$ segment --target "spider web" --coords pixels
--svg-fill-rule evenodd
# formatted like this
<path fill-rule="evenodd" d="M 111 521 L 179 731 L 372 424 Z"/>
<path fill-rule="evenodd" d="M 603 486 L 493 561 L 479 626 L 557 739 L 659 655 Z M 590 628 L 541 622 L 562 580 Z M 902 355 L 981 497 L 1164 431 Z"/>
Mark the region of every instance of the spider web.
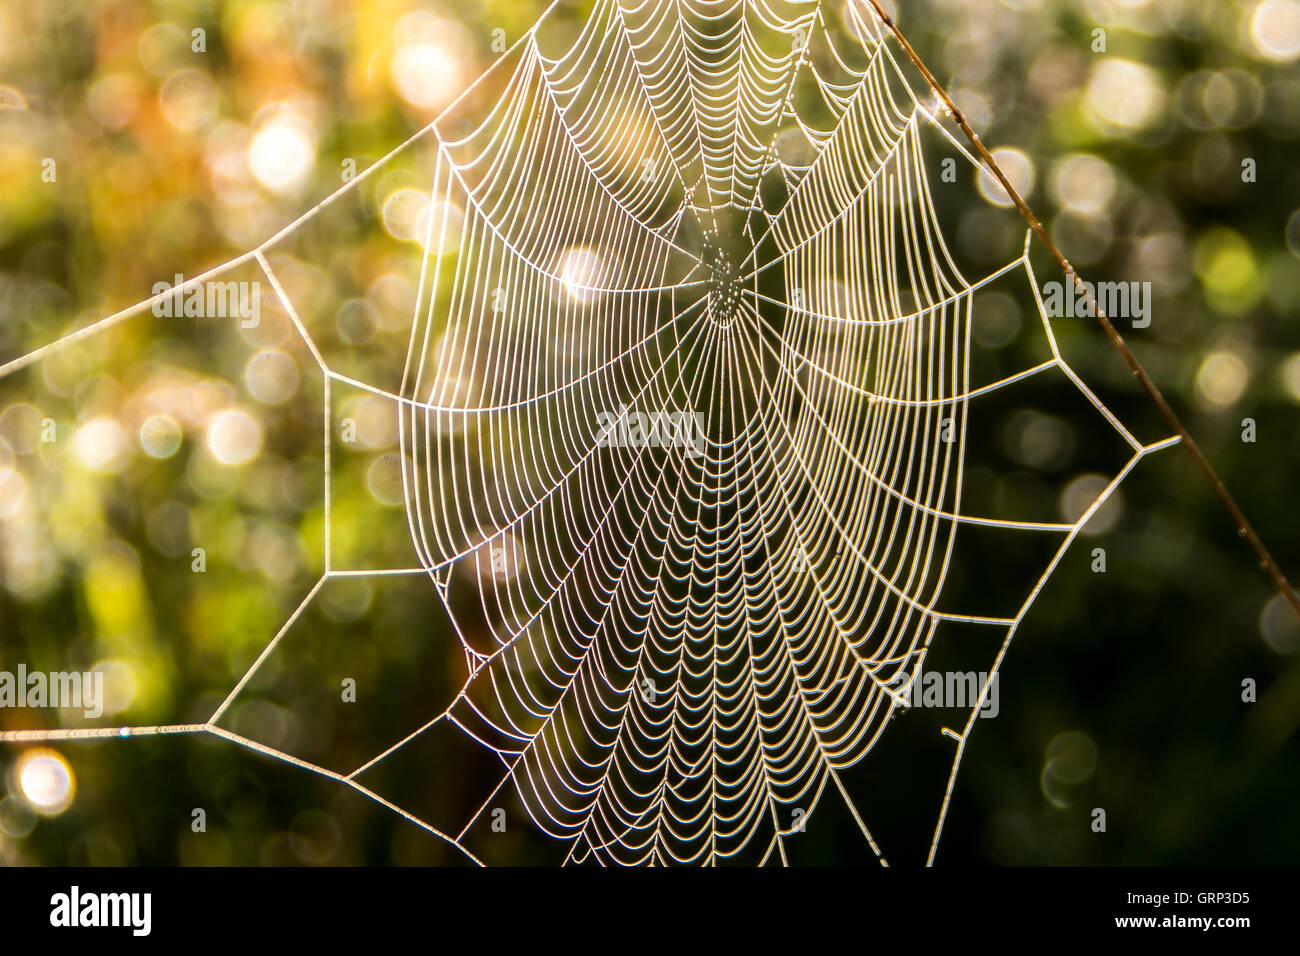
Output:
<path fill-rule="evenodd" d="M 633 864 L 787 860 L 786 843 L 828 798 L 840 801 L 882 864 L 882 843 L 843 777 L 869 757 L 920 676 L 940 625 L 981 627 L 1000 637 L 988 672 L 995 675 L 1019 624 L 1073 540 L 1142 457 L 1173 442 L 1140 443 L 1077 376 L 1059 352 L 1025 245 L 1022 254 L 989 274 L 967 279 L 950 253 L 932 191 L 928 144 L 939 143 L 980 170 L 925 90 L 917 91 L 867 5 L 849 4 L 844 31 L 818 2 L 601 1 L 580 25 L 552 10 L 432 125 L 255 250 L 185 284 L 187 288 L 247 265 L 259 267 L 321 371 L 324 389 L 325 573 L 208 720 L 188 725 L 5 732 L 8 741 L 209 733 L 351 786 L 478 860 L 466 834 L 512 788 L 539 829 L 567 845 L 567 861 Z M 465 664 L 460 690 L 425 723 L 345 774 L 229 730 L 222 719 L 327 582 L 342 576 L 427 575 L 445 608 Z M 417 308 L 400 386 L 349 375 L 321 349 L 270 259 L 278 247 L 417 143 L 433 152 Z M 1130 457 L 1081 515 L 1069 522 L 991 517 L 963 508 L 969 416 L 981 400 L 1052 372 L 1060 375 L 1113 430 Z M 391 569 L 339 567 L 330 545 L 332 390 L 342 386 L 389 399 L 400 422 L 403 503 L 418 564 Z M 450 727 L 497 761 L 497 785 L 458 826 L 433 825 L 360 779 L 435 729 Z M 966 614 L 941 602 L 959 536 L 977 527 L 1050 539 L 1051 556 L 1013 615 Z M 1046 357 L 1009 375 L 982 382 L 973 374 L 971 328 L 978 293 L 1010 283 L 1040 318 Z M 1 366 L 0 378 L 142 312 L 156 297 Z M 955 750 L 929 852 L 933 861 L 959 766 L 986 690 L 961 726 L 943 728 Z M 694 425 L 694 435 L 612 433 L 608 423 L 644 413 Z M 479 85 L 499 91 L 486 106 Z"/>

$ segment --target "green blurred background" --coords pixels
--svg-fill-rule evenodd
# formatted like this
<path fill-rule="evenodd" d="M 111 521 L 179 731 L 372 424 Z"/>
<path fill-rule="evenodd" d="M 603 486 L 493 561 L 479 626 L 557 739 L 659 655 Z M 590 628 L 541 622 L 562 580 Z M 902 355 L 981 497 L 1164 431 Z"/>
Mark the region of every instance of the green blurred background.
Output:
<path fill-rule="evenodd" d="M 913 0 L 894 4 L 899 24 L 1001 158 L 1085 279 L 1151 281 L 1156 296 L 1151 327 L 1125 335 L 1202 443 L 1286 570 L 1300 576 L 1300 166 L 1300 1 L 1284 0 Z M 0 1 L 0 363 L 146 297 L 157 280 L 199 272 L 248 250 L 366 167 L 420 129 L 495 59 L 493 30 L 513 43 L 544 9 L 532 2 L 95 2 Z M 323 516 L 320 375 L 264 289 L 264 324 L 253 332 L 140 316 L 0 381 L 0 669 L 101 667 L 111 679 L 106 726 L 204 721 L 319 577 Z M 1069 553 L 1025 619 L 1003 669 L 998 718 L 976 723 L 937 860 L 942 864 L 1288 863 L 1299 859 L 1300 631 L 1182 451 L 1173 448 L 1140 463 L 1110 508 Z M 324 864 L 457 862 L 443 844 L 349 789 L 210 737 L 56 744 L 74 784 L 69 805 L 40 813 L 22 787 L 23 745 L 1 748 L 0 859 L 8 864 Z M 342 770 L 435 712 L 463 665 L 429 582 L 420 577 L 331 581 L 229 715 L 230 727 L 268 744 Z M 346 302 L 323 318 L 359 376 L 400 374 L 413 281 L 399 222 L 387 230 L 307 237 L 282 269 L 305 298 L 329 288 Z M 985 466 L 971 492 L 1070 510 L 1067 493 L 1113 433 L 1097 415 L 1081 415 L 1058 384 L 1012 395 L 971 439 Z M 871 825 L 893 863 L 923 862 L 952 751 L 918 715 L 907 715 L 854 777 Z M 340 389 L 332 413 L 357 420 L 361 440 L 334 463 L 335 541 L 361 566 L 400 566 L 407 529 L 383 470 L 397 440 L 388 406 Z M 418 813 L 452 819 L 480 801 L 492 764 L 432 747 L 397 766 L 385 783 Z M 1061 320 L 1056 330 L 1067 359 L 1144 441 L 1167 433 L 1098 329 L 1085 320 Z M 997 260 L 991 233 L 1017 242 L 1024 223 L 984 202 L 969 185 L 935 192 L 969 261 Z M 869 862 L 851 823 L 828 806 L 798 839 L 799 862 Z M 951 592 L 1021 601 L 1034 575 L 972 557 L 955 571 Z M 555 852 L 507 800 L 512 825 L 482 850 L 489 862 L 546 862 Z M 376 213 L 419 178 L 416 160 L 364 185 L 361 202 Z M 85 725 L 72 714 L 0 709 L 0 729 Z M 333 705 L 340 675 L 356 677 L 367 693 L 356 705 Z M 1091 572 L 1092 548 L 1107 550 L 1107 573 Z M 1005 330 L 995 322 L 980 341 L 996 350 Z M 206 809 L 207 832 L 192 832 L 192 809 Z M 1245 678 L 1258 682 L 1258 702 L 1241 701 Z M 1096 807 L 1107 810 L 1106 833 L 1089 828 Z M 193 547 L 204 547 L 207 571 L 192 572 Z M 36 438 L 46 418 L 55 421 L 56 442 Z M 1058 278 L 1038 250 L 1039 280 Z M 1249 417 L 1258 440 L 1241 441 Z"/>

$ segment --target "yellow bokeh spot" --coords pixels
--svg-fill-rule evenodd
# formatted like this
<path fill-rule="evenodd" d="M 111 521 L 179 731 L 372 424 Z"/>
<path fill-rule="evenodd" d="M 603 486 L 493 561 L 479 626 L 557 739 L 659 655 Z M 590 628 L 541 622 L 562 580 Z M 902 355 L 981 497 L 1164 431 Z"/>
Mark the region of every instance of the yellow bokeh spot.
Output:
<path fill-rule="evenodd" d="M 34 749 L 23 754 L 18 761 L 15 776 L 21 795 L 32 810 L 46 816 L 55 816 L 65 811 L 71 804 L 75 795 L 75 777 L 69 764 L 59 753 L 47 749 Z"/>
<path fill-rule="evenodd" d="M 1193 260 L 1195 270 L 1212 305 L 1221 313 L 1235 316 L 1250 310 L 1257 304 L 1264 292 L 1263 272 L 1249 244 L 1241 235 L 1230 229 L 1216 228 L 1202 235 L 1196 243 Z"/>
<path fill-rule="evenodd" d="M 1249 382 L 1250 369 L 1242 358 L 1230 351 L 1217 351 L 1212 353 L 1202 362 L 1195 382 L 1200 397 L 1211 406 L 1222 407 L 1230 406 L 1239 400 L 1244 393 Z"/>

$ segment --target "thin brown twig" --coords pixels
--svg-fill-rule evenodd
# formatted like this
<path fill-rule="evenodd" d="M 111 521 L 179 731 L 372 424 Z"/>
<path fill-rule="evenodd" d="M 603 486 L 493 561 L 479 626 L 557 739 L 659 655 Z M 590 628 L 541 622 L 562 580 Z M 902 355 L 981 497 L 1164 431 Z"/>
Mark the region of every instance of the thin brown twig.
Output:
<path fill-rule="evenodd" d="M 1084 283 L 1050 236 L 1039 219 L 1014 187 L 951 98 L 924 63 L 878 0 L 869 0 L 877 15 L 902 48 L 974 148 L 989 171 L 998 181 L 1033 231 L 1040 239 L 1068 277 L 1073 279 L 1075 287 L 1148 396 L 1177 435 L 1217 497 L 1236 524 L 1238 535 L 1247 541 L 1277 590 L 1300 620 L 1300 596 L 1293 587 L 1201 448 L 1103 310 L 1088 285 Z"/>

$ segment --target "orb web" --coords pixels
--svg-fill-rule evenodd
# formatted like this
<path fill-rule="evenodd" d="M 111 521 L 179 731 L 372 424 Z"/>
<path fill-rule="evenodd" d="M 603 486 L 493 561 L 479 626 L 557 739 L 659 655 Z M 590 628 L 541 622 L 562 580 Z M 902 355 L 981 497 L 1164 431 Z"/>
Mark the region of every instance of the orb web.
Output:
<path fill-rule="evenodd" d="M 882 863 L 889 822 L 868 820 L 844 774 L 866 760 L 908 701 L 941 625 L 975 626 L 1000 635 L 989 671 L 995 674 L 1022 618 L 1071 543 L 1139 459 L 1170 442 L 1142 445 L 1077 376 L 1059 352 L 1025 246 L 1020 255 L 985 275 L 966 276 L 951 251 L 932 183 L 935 144 L 969 164 L 969 183 L 981 168 L 904 65 L 867 4 L 851 3 L 840 13 L 818 2 L 600 0 L 581 22 L 551 10 L 464 96 L 413 139 L 431 151 L 418 300 L 399 386 L 348 375 L 318 346 L 271 262 L 275 248 L 392 160 L 385 158 L 257 249 L 192 282 L 253 262 L 262 271 L 321 370 L 325 393 L 325 496 L 329 511 L 330 388 L 350 387 L 391 400 L 400 428 L 401 497 L 416 561 L 410 568 L 344 568 L 331 563 L 327 524 L 325 574 L 204 724 L 4 734 L 6 740 L 206 732 L 327 776 L 365 794 L 476 858 L 467 837 L 510 789 L 571 862 L 646 864 L 786 861 L 786 844 L 836 800 Z M 372 574 L 426 575 L 447 612 L 447 654 L 463 659 L 463 681 L 451 701 L 430 703 L 427 721 L 344 774 L 228 730 L 222 720 L 301 613 L 333 577 Z M 1053 373 L 1107 423 L 1130 457 L 1078 515 L 1067 521 L 1002 518 L 967 509 L 964 493 L 971 409 L 991 396 Z M 495 784 L 457 824 L 429 823 L 362 781 L 436 729 L 449 729 L 496 762 Z M 1013 614 L 964 613 L 942 602 L 958 539 L 979 527 L 1051 540 L 1050 556 Z M 1041 323 L 1043 360 L 984 381 L 972 369 L 972 325 L 980 292 L 1011 287 Z M 981 693 L 963 725 L 944 729 L 955 751 L 928 854 L 932 861 Z M 0 367 L 3 376 L 137 313 L 148 301 Z"/>

